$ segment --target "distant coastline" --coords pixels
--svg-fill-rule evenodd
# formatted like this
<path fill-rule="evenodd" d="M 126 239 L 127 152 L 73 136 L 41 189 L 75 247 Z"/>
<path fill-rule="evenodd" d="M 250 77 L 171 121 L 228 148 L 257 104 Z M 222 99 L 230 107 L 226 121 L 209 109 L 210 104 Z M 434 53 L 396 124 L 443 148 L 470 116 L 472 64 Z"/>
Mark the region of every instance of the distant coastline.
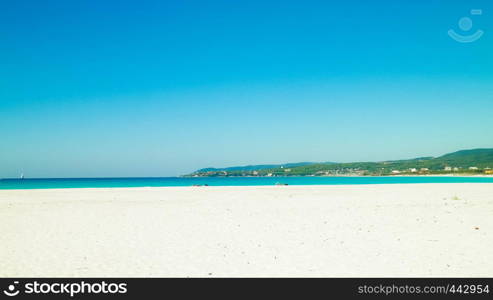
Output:
<path fill-rule="evenodd" d="M 340 177 L 380 177 L 384 178 L 389 177 L 482 177 L 489 178 L 493 177 L 493 174 L 483 174 L 465 173 L 449 174 L 431 173 L 426 174 L 413 174 L 381 175 L 358 175 L 354 174 L 344 175 L 343 174 L 339 175 L 296 175 L 288 176 L 290 175 L 270 176 L 259 176 L 247 175 L 243 175 L 213 176 L 198 176 L 184 175 L 179 177 L 184 178 L 198 178 L 202 177 L 206 178 L 210 178 L 214 177 L 219 178 L 277 178 L 294 177 L 292 178 L 301 177 L 316 177 L 320 178 L 335 177 L 335 178 Z"/>
<path fill-rule="evenodd" d="M 332 162 L 318 163 L 305 162 L 301 163 L 293 163 L 274 165 L 257 165 L 241 166 L 221 168 L 206 168 L 198 170 L 190 174 L 184 175 L 184 177 L 268 177 L 301 176 L 342 177 L 340 176 L 488 176 L 493 175 L 493 149 L 474 149 L 470 150 L 463 150 L 451 153 L 438 157 L 423 157 L 411 159 L 375 162 L 361 162 L 339 163 Z"/>

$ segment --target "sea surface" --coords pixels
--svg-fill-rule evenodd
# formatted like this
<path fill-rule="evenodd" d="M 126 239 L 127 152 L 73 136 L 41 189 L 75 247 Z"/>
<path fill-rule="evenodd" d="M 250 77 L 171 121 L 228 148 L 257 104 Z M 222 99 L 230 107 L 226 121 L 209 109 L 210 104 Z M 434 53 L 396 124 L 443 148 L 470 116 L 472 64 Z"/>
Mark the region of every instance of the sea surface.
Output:
<path fill-rule="evenodd" d="M 0 190 L 5 189 L 38 189 L 73 188 L 104 188 L 139 187 L 162 187 L 185 186 L 199 185 L 220 186 L 266 186 L 278 184 L 299 185 L 348 185 L 371 184 L 402 184 L 425 183 L 493 183 L 493 177 L 460 177 L 430 176 L 410 177 L 412 176 L 396 176 L 394 177 L 210 177 L 188 178 L 177 177 L 127 178 L 71 178 L 49 179 L 0 179 Z"/>

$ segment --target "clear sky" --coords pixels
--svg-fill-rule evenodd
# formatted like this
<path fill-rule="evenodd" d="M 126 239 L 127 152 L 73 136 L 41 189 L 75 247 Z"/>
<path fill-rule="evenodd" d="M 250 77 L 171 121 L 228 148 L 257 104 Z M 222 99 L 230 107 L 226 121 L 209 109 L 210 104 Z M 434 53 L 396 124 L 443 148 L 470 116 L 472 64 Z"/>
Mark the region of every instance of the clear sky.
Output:
<path fill-rule="evenodd" d="M 0 177 L 18 177 L 22 171 L 28 177 L 171 176 L 187 173 L 201 167 L 308 161 L 373 161 L 438 155 L 457 150 L 493 146 L 493 1 L 310 1 L 229 1 L 26 1 L 0 1 Z M 483 29 L 484 35 L 473 43 L 459 43 L 447 35 L 449 28 L 466 36 Z M 474 24 L 469 31 L 462 30 L 457 21 L 463 17 L 470 17 Z M 482 9 L 482 15 L 471 15 L 471 9 Z"/>

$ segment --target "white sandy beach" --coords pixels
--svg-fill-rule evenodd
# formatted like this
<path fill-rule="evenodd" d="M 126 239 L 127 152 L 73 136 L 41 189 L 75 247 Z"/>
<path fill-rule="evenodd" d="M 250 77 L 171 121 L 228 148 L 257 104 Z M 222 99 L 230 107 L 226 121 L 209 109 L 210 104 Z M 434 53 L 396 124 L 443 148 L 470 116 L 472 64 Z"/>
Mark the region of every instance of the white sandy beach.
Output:
<path fill-rule="evenodd" d="M 36 277 L 40 276 L 123 277 L 172 276 L 185 277 L 268 276 L 421 277 L 433 276 L 456 277 L 493 276 L 493 184 L 409 184 L 403 185 L 231 187 L 190 187 L 30 190 L 0 190 L 0 276 Z"/>

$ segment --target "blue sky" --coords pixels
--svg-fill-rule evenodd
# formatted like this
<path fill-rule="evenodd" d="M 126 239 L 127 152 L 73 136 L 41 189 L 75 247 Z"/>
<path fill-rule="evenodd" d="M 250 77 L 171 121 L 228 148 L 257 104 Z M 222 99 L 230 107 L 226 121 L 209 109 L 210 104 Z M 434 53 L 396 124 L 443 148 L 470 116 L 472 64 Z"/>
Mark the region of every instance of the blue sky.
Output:
<path fill-rule="evenodd" d="M 493 1 L 483 1 L 209 1 L 20 1 L 0 2 L 0 177 L 17 177 L 22 171 L 29 177 L 170 176 L 187 173 L 201 167 L 308 161 L 371 161 L 443 154 L 455 150 L 493 146 Z M 449 28 L 466 35 L 482 29 L 485 33 L 478 41 L 465 44 L 454 41 L 447 34 Z M 462 16 L 473 19 L 473 28 L 467 32 L 461 31 L 457 22 Z M 470 9 L 482 9 L 483 15 L 471 16 Z"/>

